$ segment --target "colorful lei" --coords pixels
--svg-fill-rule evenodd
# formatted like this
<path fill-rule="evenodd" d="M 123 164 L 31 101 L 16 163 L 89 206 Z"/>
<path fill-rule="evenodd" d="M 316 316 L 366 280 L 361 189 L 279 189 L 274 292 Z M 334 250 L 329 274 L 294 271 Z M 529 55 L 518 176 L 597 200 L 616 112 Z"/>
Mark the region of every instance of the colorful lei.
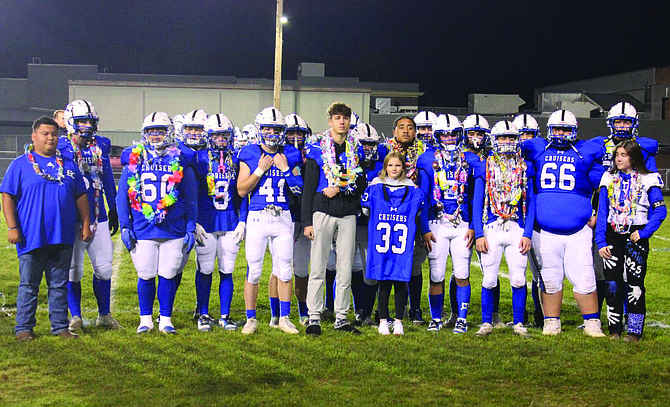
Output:
<path fill-rule="evenodd" d="M 176 203 L 178 198 L 177 185 L 183 180 L 183 168 L 179 160 L 180 150 L 174 146 L 168 148 L 167 152 L 169 159 L 170 170 L 174 173 L 168 178 L 167 193 L 158 203 L 155 211 L 149 204 L 142 202 L 142 184 L 140 181 L 140 169 L 143 161 L 147 161 L 147 152 L 144 143 L 138 143 L 133 148 L 129 158 L 128 169 L 130 173 L 127 183 L 128 185 L 128 195 L 131 204 L 131 208 L 142 213 L 147 221 L 157 224 L 161 223 L 167 214 L 168 208 Z"/>
<path fill-rule="evenodd" d="M 64 177 L 63 162 L 60 151 L 57 148 L 55 154 L 56 160 L 57 166 L 58 164 L 57 176 L 55 177 L 48 173 L 44 171 L 40 168 L 33 155 L 34 147 L 34 143 L 26 144 L 24 151 L 36 174 L 40 176 L 49 181 L 55 181 L 62 185 L 62 180 Z"/>
<path fill-rule="evenodd" d="M 394 138 L 388 143 L 392 150 L 401 154 L 405 157 L 406 171 L 406 177 L 409 178 L 416 183 L 418 172 L 416 171 L 416 167 L 419 156 L 425 151 L 425 144 L 417 138 L 415 138 L 411 145 L 406 148 Z"/>
<path fill-rule="evenodd" d="M 633 170 L 628 180 L 623 179 L 621 171 L 618 171 L 612 175 L 612 179 L 607 188 L 610 205 L 610 223 L 613 229 L 618 233 L 628 233 L 635 217 L 640 198 L 641 198 L 643 187 L 640 172 Z"/>
<path fill-rule="evenodd" d="M 231 154 L 226 154 L 222 151 L 220 151 L 218 161 L 219 159 L 218 173 L 223 174 L 226 179 L 231 178 L 236 169 Z M 216 199 L 222 199 L 226 194 L 216 194 L 215 183 L 215 178 L 213 170 L 213 163 L 215 159 L 212 153 L 212 150 L 208 150 L 209 161 L 208 164 L 208 173 L 206 177 L 208 192 L 209 196 L 215 196 Z"/>
<path fill-rule="evenodd" d="M 346 163 L 338 164 L 335 149 L 335 143 L 329 131 L 325 131 L 319 142 L 322 153 L 323 164 L 322 168 L 329 186 L 337 186 L 342 190 L 352 192 L 355 186 L 355 181 L 358 175 L 363 172 L 359 164 L 359 158 L 357 152 L 359 144 L 358 140 L 349 131 L 345 139 L 345 149 Z"/>
<path fill-rule="evenodd" d="M 509 155 L 500 154 L 493 153 L 486 158 L 486 189 L 483 218 L 484 225 L 488 220 L 488 213 L 487 208 L 490 207 L 491 211 L 498 217 L 501 224 L 505 224 L 509 220 L 518 218 L 517 211 L 517 207 L 520 202 L 522 203 L 522 212 L 525 217 L 526 211 L 526 202 L 527 180 L 526 173 L 527 165 L 520 153 L 509 156 Z"/>
<path fill-rule="evenodd" d="M 461 205 L 464 201 L 468 174 L 468 164 L 462 151 L 456 150 L 453 154 L 438 148 L 435 152 L 435 160 L 433 164 L 434 175 L 433 180 L 433 197 L 436 202 L 437 215 L 438 219 L 445 217 L 451 222 L 455 224 L 460 224 L 460 217 Z M 457 207 L 455 211 L 451 214 L 444 212 L 444 206 L 441 200 L 444 196 L 445 199 L 456 199 Z M 453 173 L 453 178 L 448 180 L 447 172 Z"/>

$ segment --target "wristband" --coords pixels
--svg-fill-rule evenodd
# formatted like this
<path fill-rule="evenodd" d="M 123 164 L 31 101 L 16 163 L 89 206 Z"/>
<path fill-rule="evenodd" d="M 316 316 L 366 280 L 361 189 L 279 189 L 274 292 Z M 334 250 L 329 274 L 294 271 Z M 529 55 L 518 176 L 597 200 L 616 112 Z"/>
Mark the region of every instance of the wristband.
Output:
<path fill-rule="evenodd" d="M 9 227 L 8 230 L 9 231 L 18 229 L 18 226 L 13 226 L 15 227 Z"/>
<path fill-rule="evenodd" d="M 289 170 L 288 170 L 284 172 L 282 172 L 282 176 L 286 178 L 290 177 L 292 174 L 292 173 L 289 168 Z"/>
<path fill-rule="evenodd" d="M 260 178 L 264 175 L 265 171 L 261 170 L 260 167 L 257 167 L 253 173 L 255 175 L 259 177 Z"/>

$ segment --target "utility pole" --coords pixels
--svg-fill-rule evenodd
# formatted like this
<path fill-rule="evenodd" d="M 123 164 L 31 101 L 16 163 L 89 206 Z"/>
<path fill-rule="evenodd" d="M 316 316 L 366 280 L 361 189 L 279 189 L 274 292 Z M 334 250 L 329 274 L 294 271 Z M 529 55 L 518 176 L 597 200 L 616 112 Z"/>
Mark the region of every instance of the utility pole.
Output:
<path fill-rule="evenodd" d="M 282 32 L 283 0 L 277 0 L 276 27 L 275 65 L 274 76 L 274 91 L 273 95 L 274 107 L 280 111 L 281 95 L 281 80 L 282 58 L 283 33 Z"/>

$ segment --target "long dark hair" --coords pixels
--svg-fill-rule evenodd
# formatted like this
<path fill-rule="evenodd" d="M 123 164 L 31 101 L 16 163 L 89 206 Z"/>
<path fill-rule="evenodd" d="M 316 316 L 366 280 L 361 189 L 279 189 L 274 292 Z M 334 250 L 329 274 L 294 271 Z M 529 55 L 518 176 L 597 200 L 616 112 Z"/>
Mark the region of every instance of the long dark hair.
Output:
<path fill-rule="evenodd" d="M 650 173 L 645 164 L 645 163 L 641 148 L 638 143 L 634 140 L 625 140 L 616 145 L 613 154 L 612 161 L 613 159 L 613 164 L 610 172 L 614 173 L 618 170 L 616 164 L 616 153 L 618 149 L 623 148 L 626 152 L 629 157 L 631 164 L 631 169 L 635 170 L 642 174 L 646 174 Z"/>

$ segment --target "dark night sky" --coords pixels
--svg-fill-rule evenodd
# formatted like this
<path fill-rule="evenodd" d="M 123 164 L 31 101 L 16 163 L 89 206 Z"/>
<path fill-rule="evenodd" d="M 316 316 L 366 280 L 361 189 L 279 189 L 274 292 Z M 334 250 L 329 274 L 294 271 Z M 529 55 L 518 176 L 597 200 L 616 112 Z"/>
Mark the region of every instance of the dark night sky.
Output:
<path fill-rule="evenodd" d="M 659 1 L 621 3 L 600 1 L 493 1 L 489 0 L 433 1 L 411 1 L 285 0 L 284 10 L 290 21 L 284 30 L 283 78 L 294 79 L 299 62 L 324 62 L 327 76 L 357 76 L 363 81 L 418 82 L 426 95 L 421 102 L 427 106 L 466 106 L 468 93 L 518 93 L 529 102 L 535 87 L 654 66 L 670 65 L 669 31 L 667 24 L 670 9 Z M 42 57 L 42 63 L 95 64 L 109 72 L 222 75 L 271 78 L 273 74 L 275 0 L 127 1 L 2 1 L 0 17 L 0 77 L 26 77 L 26 65 L 35 56 Z"/>

